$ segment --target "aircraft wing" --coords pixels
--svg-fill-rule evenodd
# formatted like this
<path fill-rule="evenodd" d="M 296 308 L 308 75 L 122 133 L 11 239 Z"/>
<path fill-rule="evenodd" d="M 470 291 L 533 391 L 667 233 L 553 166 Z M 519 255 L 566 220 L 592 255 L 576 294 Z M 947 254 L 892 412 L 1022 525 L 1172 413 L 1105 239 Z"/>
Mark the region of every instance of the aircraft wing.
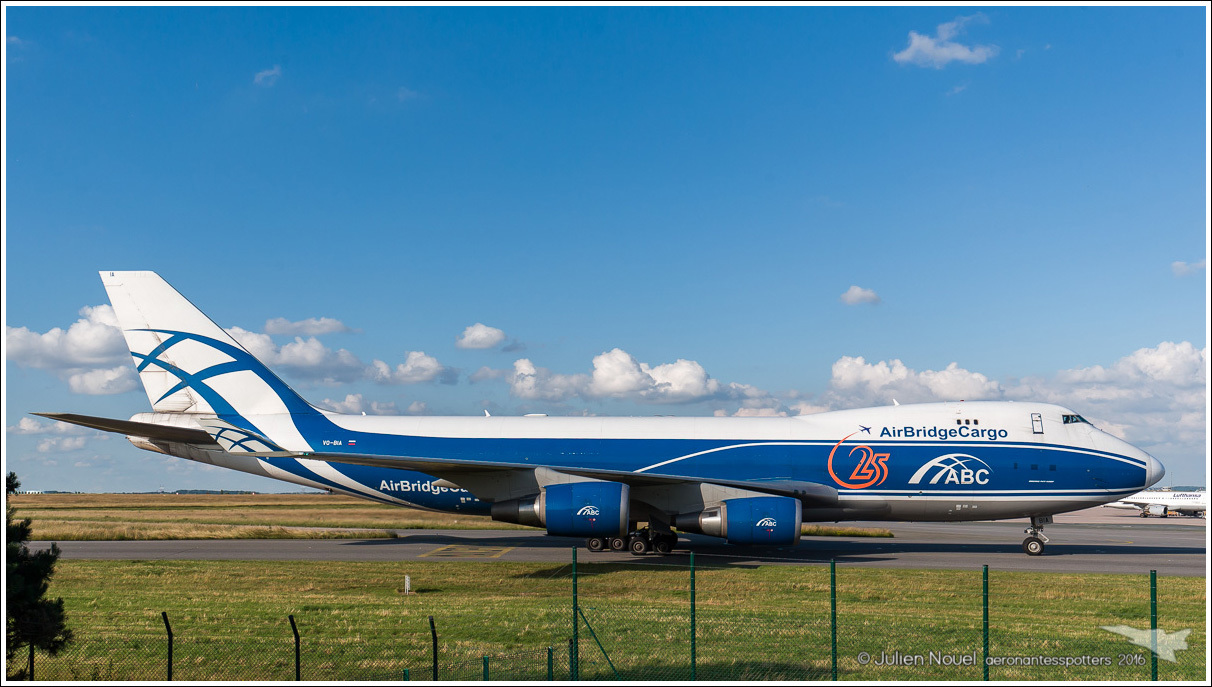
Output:
<path fill-rule="evenodd" d="M 677 487 L 709 484 L 726 488 L 796 498 L 810 508 L 833 508 L 838 506 L 837 490 L 821 483 L 786 480 L 732 481 L 623 471 L 485 461 L 457 461 L 426 458 L 347 454 L 285 452 L 260 437 L 245 432 L 235 441 L 225 435 L 238 430 L 218 420 L 201 421 L 206 428 L 139 422 L 66 413 L 33 413 L 43 417 L 100 430 L 145 438 L 152 441 L 200 445 L 233 453 L 266 458 L 296 458 L 348 464 L 416 471 L 443 479 L 467 489 L 479 497 L 494 500 L 512 498 L 537 491 L 536 471 L 549 470 L 559 481 L 561 476 L 626 483 L 633 488 Z M 269 444 L 261 447 L 258 440 Z"/>
<path fill-rule="evenodd" d="M 533 473 L 544 470 L 559 474 L 595 480 L 621 482 L 635 488 L 708 484 L 742 490 L 796 498 L 809 507 L 829 508 L 838 506 L 837 489 L 819 483 L 790 480 L 768 480 L 740 481 L 709 479 L 693 477 L 574 467 L 547 466 L 485 461 L 458 461 L 412 457 L 314 453 L 299 457 L 329 462 L 412 470 L 435 476 L 465 488 L 480 497 L 499 498 L 470 485 L 484 481 L 503 482 L 510 473 Z"/>

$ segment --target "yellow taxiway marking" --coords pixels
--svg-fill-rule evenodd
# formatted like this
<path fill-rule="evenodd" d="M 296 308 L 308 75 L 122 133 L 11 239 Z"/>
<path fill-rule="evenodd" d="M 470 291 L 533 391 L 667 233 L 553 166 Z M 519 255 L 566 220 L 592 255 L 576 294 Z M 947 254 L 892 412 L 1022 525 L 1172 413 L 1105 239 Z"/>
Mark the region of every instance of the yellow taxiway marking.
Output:
<path fill-rule="evenodd" d="M 498 558 L 516 547 L 495 547 L 460 545 L 448 545 L 420 555 L 417 557 L 464 557 L 487 558 Z"/>

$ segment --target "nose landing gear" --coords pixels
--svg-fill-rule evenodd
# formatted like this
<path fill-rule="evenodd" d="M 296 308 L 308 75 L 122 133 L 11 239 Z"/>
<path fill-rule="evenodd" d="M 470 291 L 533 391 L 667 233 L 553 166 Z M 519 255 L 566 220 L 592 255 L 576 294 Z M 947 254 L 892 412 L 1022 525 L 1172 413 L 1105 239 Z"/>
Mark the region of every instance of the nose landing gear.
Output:
<path fill-rule="evenodd" d="M 1029 536 L 1023 541 L 1022 546 L 1024 552 L 1029 555 L 1034 556 L 1041 555 L 1045 549 L 1045 545 L 1049 540 L 1043 533 L 1043 528 L 1045 524 L 1051 524 L 1053 521 L 1052 516 L 1031 516 L 1031 526 L 1023 531 Z"/>

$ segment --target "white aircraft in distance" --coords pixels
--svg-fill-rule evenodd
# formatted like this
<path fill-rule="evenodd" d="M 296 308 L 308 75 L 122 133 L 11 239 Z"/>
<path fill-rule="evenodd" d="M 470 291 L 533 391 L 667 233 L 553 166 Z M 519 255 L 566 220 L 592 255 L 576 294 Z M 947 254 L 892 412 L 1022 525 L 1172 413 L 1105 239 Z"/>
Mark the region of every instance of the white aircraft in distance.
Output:
<path fill-rule="evenodd" d="M 1031 518 L 1023 548 L 1029 555 L 1041 555 L 1047 540 L 1041 531 L 1054 515 L 1115 501 L 1158 482 L 1166 470 L 1148 453 L 1097 429 L 1074 411 L 1051 404 L 1002 402 L 937 403 L 836 411 L 796 417 L 441 417 L 344 415 L 310 405 L 158 275 L 151 272 L 101 272 L 101 276 L 153 410 L 124 420 L 59 413 L 39 415 L 125 435 L 139 448 L 404 507 L 488 514 L 495 520 L 543 527 L 550 535 L 584 537 L 589 549 L 668 553 L 678 541 L 673 529 L 720 537 L 733 544 L 790 545 L 799 542 L 802 522 L 854 520 L 964 521 Z"/>
<path fill-rule="evenodd" d="M 1167 517 L 1171 514 L 1176 514 L 1200 517 L 1206 517 L 1208 502 L 1207 492 L 1175 492 L 1159 491 L 1143 491 L 1112 503 L 1104 504 L 1104 508 L 1131 509 L 1138 510 L 1140 517 L 1158 516 Z"/>

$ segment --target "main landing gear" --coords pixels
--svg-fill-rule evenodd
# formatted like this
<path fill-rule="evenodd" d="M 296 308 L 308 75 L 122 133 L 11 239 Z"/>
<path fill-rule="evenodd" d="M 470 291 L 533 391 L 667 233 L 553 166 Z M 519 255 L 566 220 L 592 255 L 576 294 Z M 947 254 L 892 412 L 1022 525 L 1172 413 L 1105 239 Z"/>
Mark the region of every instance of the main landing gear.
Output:
<path fill-rule="evenodd" d="M 640 556 L 653 552 L 660 554 L 669 554 L 677 544 L 677 536 L 671 532 L 655 532 L 646 527 L 632 532 L 626 537 L 591 537 L 586 540 L 586 545 L 590 552 L 598 552 L 607 550 L 616 551 L 628 550 L 634 555 Z"/>
<path fill-rule="evenodd" d="M 1052 516 L 1031 516 L 1031 526 L 1023 531 L 1029 535 L 1022 543 L 1022 548 L 1027 555 L 1037 556 L 1042 554 L 1046 544 L 1049 540 L 1043 533 L 1043 528 L 1045 524 L 1051 524 L 1053 521 Z"/>

